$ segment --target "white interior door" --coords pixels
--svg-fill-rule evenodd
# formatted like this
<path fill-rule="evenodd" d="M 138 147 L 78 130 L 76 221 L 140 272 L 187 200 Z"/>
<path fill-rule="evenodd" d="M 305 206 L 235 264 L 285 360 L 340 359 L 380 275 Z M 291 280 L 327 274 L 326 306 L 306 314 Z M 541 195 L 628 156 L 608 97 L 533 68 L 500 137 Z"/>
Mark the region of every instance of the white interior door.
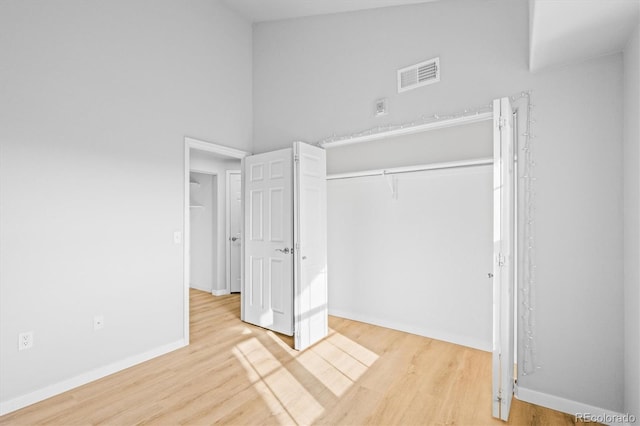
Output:
<path fill-rule="evenodd" d="M 227 200 L 227 214 L 229 230 L 228 231 L 229 238 L 228 265 L 228 276 L 230 292 L 241 292 L 241 233 L 242 213 L 241 204 L 242 200 L 241 185 L 241 175 L 240 171 L 227 171 L 227 178 L 228 195 Z"/>
<path fill-rule="evenodd" d="M 514 167 L 513 115 L 508 97 L 494 100 L 493 108 L 494 120 L 494 251 L 493 302 L 493 416 L 506 421 L 508 419 L 514 388 L 514 320 L 513 316 L 514 302 L 514 236 L 514 182 L 513 177 Z"/>
<path fill-rule="evenodd" d="M 245 183 L 244 198 L 244 228 L 245 232 L 244 269 L 245 286 L 242 296 L 244 321 L 288 335 L 293 335 L 293 167 L 292 148 L 246 157 L 244 161 Z"/>
<path fill-rule="evenodd" d="M 295 166 L 294 202 L 295 208 L 294 232 L 295 238 L 295 335 L 294 344 L 296 349 L 302 350 L 327 336 L 328 332 L 327 257 L 327 222 L 326 199 L 326 150 L 300 142 L 294 142 Z"/>

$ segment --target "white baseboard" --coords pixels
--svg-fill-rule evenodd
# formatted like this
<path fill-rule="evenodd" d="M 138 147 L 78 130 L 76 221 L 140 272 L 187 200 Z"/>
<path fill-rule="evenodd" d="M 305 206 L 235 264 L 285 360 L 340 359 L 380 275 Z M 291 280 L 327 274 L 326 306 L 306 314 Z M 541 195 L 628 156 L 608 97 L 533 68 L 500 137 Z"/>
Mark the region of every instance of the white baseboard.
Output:
<path fill-rule="evenodd" d="M 634 422 L 629 420 L 629 416 L 613 411 L 604 409 L 556 396 L 524 388 L 518 387 L 516 393 L 516 397 L 520 400 L 566 413 L 575 416 L 579 414 L 588 415 L 595 421 L 609 425 L 628 425 Z"/>
<path fill-rule="evenodd" d="M 187 345 L 184 340 L 180 340 L 137 355 L 131 356 L 122 360 L 87 372 L 74 377 L 45 387 L 30 393 L 5 401 L 0 401 L 0 416 L 41 401 L 80 386 L 149 360 L 173 351 L 178 349 Z"/>
<path fill-rule="evenodd" d="M 442 331 L 430 329 L 423 327 L 386 320 L 348 311 L 333 309 L 329 308 L 329 315 L 367 323 L 430 338 L 460 345 L 488 352 L 492 352 L 492 341 L 486 342 L 481 340 Z"/>
<path fill-rule="evenodd" d="M 211 292 L 211 287 L 207 287 L 196 285 L 198 284 L 191 283 L 189 287 L 192 289 L 193 289 L 206 292 Z"/>
<path fill-rule="evenodd" d="M 217 296 L 221 296 L 230 294 L 230 292 L 228 290 L 224 289 L 220 290 L 212 290 L 212 295 Z"/>

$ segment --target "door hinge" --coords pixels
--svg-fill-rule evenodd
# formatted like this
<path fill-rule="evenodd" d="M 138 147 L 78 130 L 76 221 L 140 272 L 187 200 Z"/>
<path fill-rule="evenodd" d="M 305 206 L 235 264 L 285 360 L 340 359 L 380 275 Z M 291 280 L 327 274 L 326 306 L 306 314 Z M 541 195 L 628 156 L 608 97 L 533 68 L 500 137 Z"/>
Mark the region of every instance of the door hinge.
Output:
<path fill-rule="evenodd" d="M 294 154 L 294 162 L 299 162 L 299 156 L 298 154 Z"/>
<path fill-rule="evenodd" d="M 501 130 L 505 127 L 507 126 L 507 118 L 502 116 L 498 118 L 498 128 Z"/>
<path fill-rule="evenodd" d="M 499 267 L 503 267 L 505 265 L 506 261 L 506 260 L 505 256 L 501 253 L 500 252 L 497 256 L 497 264 Z"/>

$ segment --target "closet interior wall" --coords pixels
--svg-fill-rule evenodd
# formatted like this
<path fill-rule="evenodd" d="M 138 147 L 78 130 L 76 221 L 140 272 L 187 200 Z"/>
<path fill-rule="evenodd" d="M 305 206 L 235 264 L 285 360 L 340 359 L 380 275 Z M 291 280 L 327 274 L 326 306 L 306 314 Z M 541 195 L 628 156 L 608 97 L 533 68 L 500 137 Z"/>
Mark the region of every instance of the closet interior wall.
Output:
<path fill-rule="evenodd" d="M 367 322 L 489 351 L 492 340 L 492 281 L 488 275 L 492 270 L 493 247 L 492 234 L 493 209 L 492 166 L 484 165 L 386 175 L 328 180 L 329 305 L 330 314 Z M 492 121 L 476 123 L 394 138 L 337 147 L 327 149 L 329 175 L 368 170 L 451 162 L 492 157 Z"/>

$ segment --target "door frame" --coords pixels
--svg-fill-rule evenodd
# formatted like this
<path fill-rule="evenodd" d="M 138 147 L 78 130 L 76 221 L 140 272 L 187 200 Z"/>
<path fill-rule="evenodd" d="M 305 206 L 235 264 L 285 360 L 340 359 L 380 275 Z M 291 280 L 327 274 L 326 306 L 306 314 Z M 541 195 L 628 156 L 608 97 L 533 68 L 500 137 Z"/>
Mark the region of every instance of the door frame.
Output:
<path fill-rule="evenodd" d="M 494 126 L 494 162 L 493 166 L 494 202 L 494 227 L 493 300 L 493 342 L 492 365 L 492 417 L 507 421 L 515 391 L 515 381 L 514 366 L 517 361 L 515 356 L 516 338 L 517 333 L 514 327 L 515 297 L 517 290 L 517 246 L 518 242 L 516 226 L 517 222 L 516 210 L 517 202 L 516 194 L 517 178 L 516 172 L 517 138 L 515 132 L 515 112 L 510 99 L 505 97 L 493 100 Z"/>
<path fill-rule="evenodd" d="M 230 179 L 231 175 L 236 174 L 240 175 L 242 186 L 242 170 L 238 169 L 239 170 L 228 170 L 226 171 L 225 206 L 225 218 L 226 264 L 226 289 L 228 293 L 231 293 L 231 258 L 230 254 L 231 250 L 231 232 L 230 228 L 231 224 L 230 217 L 231 208 L 230 199 L 231 201 L 230 192 Z M 241 216 L 241 224 L 244 219 L 242 216 L 242 204 L 243 200 L 241 198 L 241 208 L 239 213 Z M 240 262 L 241 274 L 242 277 L 242 262 Z M 241 246 L 241 259 L 242 257 L 242 245 Z M 242 244 L 242 238 L 240 243 Z M 242 290 L 242 284 L 241 286 L 241 292 Z"/>
<path fill-rule="evenodd" d="M 183 228 L 182 230 L 183 254 L 183 339 L 187 346 L 190 340 L 189 328 L 190 310 L 189 298 L 190 258 L 190 209 L 189 205 L 190 199 L 190 156 L 191 150 L 202 151 L 212 153 L 223 158 L 236 159 L 242 159 L 252 153 L 186 136 L 185 135 L 184 140 L 183 163 L 183 185 Z"/>

